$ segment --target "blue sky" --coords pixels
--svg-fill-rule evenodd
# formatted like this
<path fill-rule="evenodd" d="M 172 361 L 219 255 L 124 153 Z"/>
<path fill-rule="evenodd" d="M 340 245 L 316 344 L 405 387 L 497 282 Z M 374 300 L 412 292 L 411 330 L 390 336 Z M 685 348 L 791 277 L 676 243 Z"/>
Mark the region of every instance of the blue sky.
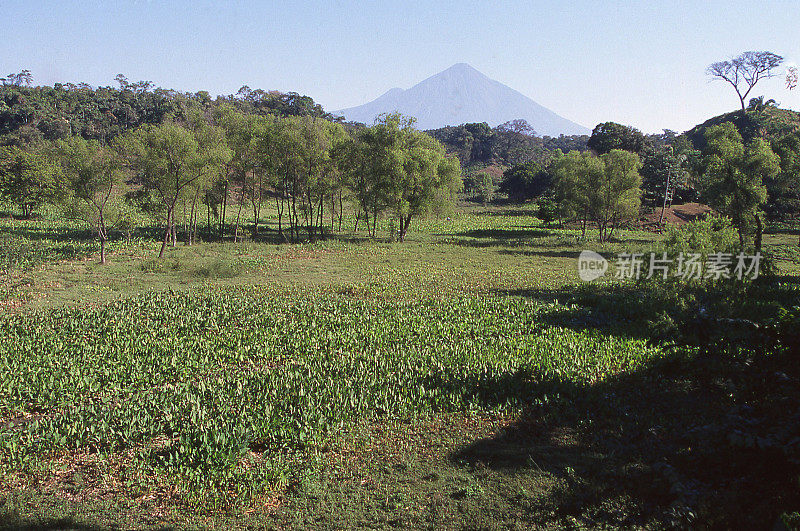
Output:
<path fill-rule="evenodd" d="M 30 68 L 37 84 L 84 81 L 94 85 L 113 85 L 116 73 L 123 73 L 132 81 L 144 79 L 163 87 L 187 91 L 207 90 L 213 94 L 234 93 L 242 86 L 306 93 L 331 111 L 368 102 L 393 87 L 407 88 L 455 63 L 465 62 L 571 120 L 590 127 L 609 119 L 653 132 L 666 128 L 682 131 L 714 115 L 737 108 L 738 102 L 730 86 L 709 82 L 703 71 L 709 63 L 749 50 L 769 50 L 800 63 L 800 3 L 794 0 L 757 2 L 729 1 L 472 1 L 468 0 L 429 2 L 404 1 L 287 3 L 184 0 L 70 1 L 0 0 L 5 23 L 0 45 L 0 71 L 4 74 Z M 800 110 L 800 90 L 790 93 L 777 78 L 758 86 L 755 92 L 775 99 L 783 106 Z"/>

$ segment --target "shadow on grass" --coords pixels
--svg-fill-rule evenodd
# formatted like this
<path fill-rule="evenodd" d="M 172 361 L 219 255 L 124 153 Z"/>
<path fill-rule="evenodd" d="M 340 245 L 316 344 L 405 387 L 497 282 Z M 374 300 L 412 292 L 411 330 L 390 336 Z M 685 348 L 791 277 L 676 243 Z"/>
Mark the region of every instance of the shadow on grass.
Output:
<path fill-rule="evenodd" d="M 505 249 L 497 251 L 500 254 L 515 256 L 537 257 L 558 258 L 571 258 L 576 260 L 576 265 L 580 253 L 574 250 L 554 251 L 531 249 L 516 249 L 512 250 Z"/>
<path fill-rule="evenodd" d="M 687 285 L 676 282 L 609 282 L 601 284 L 584 283 L 557 288 L 494 290 L 497 295 L 520 297 L 548 303 L 557 302 L 570 308 L 543 314 L 539 320 L 545 324 L 580 330 L 592 329 L 623 337 L 646 339 L 651 343 L 698 346 L 706 351 L 723 350 L 743 346 L 767 348 L 775 342 L 774 332 L 769 324 L 777 315 L 778 307 L 789 308 L 797 305 L 800 298 L 800 277 L 788 275 L 761 276 L 757 281 L 744 286 L 733 281 L 714 284 Z"/>
<path fill-rule="evenodd" d="M 778 343 L 763 329 L 751 329 L 737 322 L 728 325 L 694 319 L 691 308 L 694 303 L 706 305 L 712 315 L 728 302 L 726 295 L 706 287 L 691 295 L 690 304 L 668 291 L 634 284 L 584 285 L 559 289 L 498 292 L 548 302 L 572 303 L 575 307 L 542 313 L 538 321 L 549 325 L 581 329 L 591 328 L 604 335 L 658 340 L 650 326 L 661 311 L 674 317 L 677 337 L 663 355 L 637 370 L 608 377 L 590 385 L 527 370 L 499 377 L 484 375 L 479 379 L 450 376 L 431 383 L 459 393 L 487 407 L 499 404 L 525 404 L 519 419 L 493 436 L 476 440 L 451 454 L 453 464 L 479 469 L 484 466 L 503 474 L 546 473 L 559 479 L 559 485 L 543 503 L 566 525 L 577 520 L 583 526 L 694 526 L 718 528 L 771 528 L 782 514 L 800 509 L 800 381 L 799 353 L 791 342 Z M 742 296 L 746 300 L 730 314 L 767 319 L 775 304 L 797 304 L 796 279 L 773 277 L 752 285 Z"/>
<path fill-rule="evenodd" d="M 784 511 L 796 510 L 800 505 L 800 492 L 797 488 L 800 450 L 792 440 L 800 435 L 800 374 L 796 360 L 787 355 L 764 355 L 754 360 L 745 355 L 738 357 L 694 356 L 685 352 L 656 362 L 638 371 L 615 376 L 590 386 L 550 379 L 534 374 L 519 374 L 519 378 L 473 382 L 445 381 L 441 386 L 459 387 L 486 403 L 523 398 L 528 404 L 518 420 L 493 436 L 477 440 L 450 454 L 455 466 L 488 467 L 502 474 L 545 473 L 561 480 L 542 502 L 563 523 L 578 521 L 584 526 L 678 526 L 770 528 Z"/>
<path fill-rule="evenodd" d="M 54 228 L 41 229 L 33 227 L 16 227 L 3 230 L 2 232 L 13 236 L 23 237 L 29 240 L 46 240 L 59 242 L 74 241 L 86 241 L 95 239 L 97 235 L 86 229 L 52 229 Z"/>
<path fill-rule="evenodd" d="M 475 238 L 503 240 L 512 240 L 539 238 L 559 235 L 547 229 L 533 228 L 529 229 L 476 229 L 464 232 L 452 234 L 453 236 Z"/>
<path fill-rule="evenodd" d="M 499 217 L 503 216 L 512 217 L 530 217 L 532 218 L 536 216 L 531 210 L 521 209 L 506 209 L 504 210 L 487 210 L 474 212 L 475 215 L 480 216 Z"/>

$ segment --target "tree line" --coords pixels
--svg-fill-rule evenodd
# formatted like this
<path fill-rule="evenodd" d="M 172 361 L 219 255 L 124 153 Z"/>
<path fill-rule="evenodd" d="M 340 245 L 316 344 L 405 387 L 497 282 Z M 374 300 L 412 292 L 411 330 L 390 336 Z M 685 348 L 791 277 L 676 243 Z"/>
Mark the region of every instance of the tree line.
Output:
<path fill-rule="evenodd" d="M 236 94 L 213 97 L 206 91 L 191 93 L 157 87 L 150 81 L 130 82 L 122 73 L 115 77 L 118 86 L 93 87 L 85 83 L 56 83 L 52 86 L 32 86 L 32 75 L 27 69 L 17 74 L 9 74 L 0 81 L 0 145 L 16 145 L 22 147 L 48 140 L 58 140 L 75 136 L 107 142 L 126 131 L 147 124 L 158 124 L 167 119 L 186 120 L 193 110 L 207 111 L 220 106 L 230 106 L 245 114 L 288 116 L 310 116 L 336 121 L 335 117 L 325 112 L 312 98 L 292 92 L 287 93 L 242 87 Z"/>
<path fill-rule="evenodd" d="M 167 246 L 176 244 L 180 232 L 189 246 L 199 240 L 202 210 L 207 214 L 205 238 L 222 237 L 228 230 L 236 242 L 242 238 L 243 208 L 251 207 L 254 221 L 253 235 L 257 237 L 262 206 L 273 200 L 278 214 L 278 237 L 288 243 L 322 238 L 337 225 L 340 231 L 345 207 L 356 213 L 356 227 L 362 222 L 372 237 L 377 235 L 378 218 L 387 214 L 397 221 L 396 238 L 403 240 L 413 219 L 429 211 L 448 207 L 461 185 L 460 164 L 434 139 L 413 127 L 414 120 L 398 114 L 383 115 L 374 125 L 349 131 L 341 124 L 312 116 L 286 116 L 244 114 L 233 106 L 219 106 L 209 111 L 192 110 L 186 120 L 168 120 L 158 124 L 146 124 L 120 135 L 106 143 L 77 136 L 45 142 L 27 150 L 13 145 L 0 148 L 0 196 L 18 205 L 25 217 L 46 202 L 61 206 L 66 217 L 82 221 L 92 228 L 101 245 L 101 262 L 105 262 L 105 250 L 110 228 L 127 230 L 146 214 L 161 221 L 164 230 L 158 257 L 163 257 Z M 233 224 L 227 223 L 229 207 L 237 209 Z"/>
<path fill-rule="evenodd" d="M 659 222 L 663 222 L 665 208 L 671 203 L 698 200 L 731 219 L 738 231 L 742 248 L 748 242 L 760 250 L 765 220 L 797 220 L 800 216 L 800 128 L 776 131 L 771 135 L 759 128 L 760 133 L 744 136 L 733 121 L 722 121 L 703 129 L 701 148 L 696 147 L 686 135 L 677 136 L 668 131 L 661 137 L 647 137 L 634 128 L 611 122 L 598 124 L 588 142 L 589 152 L 571 151 L 565 155 L 557 152 L 547 164 L 529 162 L 509 168 L 504 173 L 498 190 L 514 201 L 537 200 L 540 214 L 546 221 L 574 219 L 579 222 L 585 236 L 586 223 L 595 222 L 602 241 L 608 239 L 620 221 L 635 219 L 643 205 L 660 211 Z M 757 100 L 747 111 L 747 120 L 756 121 L 763 118 Z"/>

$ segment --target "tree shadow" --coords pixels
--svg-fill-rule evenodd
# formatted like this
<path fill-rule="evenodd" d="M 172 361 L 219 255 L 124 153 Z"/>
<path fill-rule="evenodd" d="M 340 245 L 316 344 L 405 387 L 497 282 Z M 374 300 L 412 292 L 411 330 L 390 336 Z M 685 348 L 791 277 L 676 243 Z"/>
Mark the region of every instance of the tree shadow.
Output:
<path fill-rule="evenodd" d="M 643 338 L 662 345 L 661 354 L 638 368 L 589 383 L 526 368 L 507 374 L 484 371 L 480 377 L 449 375 L 426 383 L 462 394 L 464 403 L 476 402 L 482 406 L 523 405 L 519 418 L 491 437 L 476 440 L 451 453 L 454 465 L 475 468 L 486 467 L 500 474 L 545 473 L 559 480 L 545 503 L 565 523 L 579 521 L 588 527 L 617 526 L 678 526 L 770 528 L 782 513 L 800 508 L 800 401 L 800 354 L 790 341 L 777 341 L 766 326 L 752 328 L 735 319 L 719 322 L 697 318 L 688 304 L 669 290 L 641 284 L 580 285 L 561 288 L 500 291 L 496 293 L 560 304 L 539 314 L 536 324 L 590 330 L 613 338 Z M 796 281 L 788 286 L 782 277 L 763 278 L 741 296 L 750 301 L 737 309 L 738 315 L 767 320 L 758 306 L 797 305 Z M 708 298 L 693 300 L 708 307 L 710 315 L 731 300 L 723 288 L 698 287 Z M 661 312 L 673 318 L 674 336 L 658 337 Z"/>
<path fill-rule="evenodd" d="M 515 249 L 513 250 L 507 249 L 496 251 L 500 254 L 515 256 L 535 257 L 558 258 L 571 258 L 577 260 L 579 256 L 579 252 L 573 250 L 555 251 L 531 249 Z"/>
<path fill-rule="evenodd" d="M 498 289 L 491 292 L 497 295 L 519 297 L 547 303 L 559 303 L 560 307 L 541 314 L 538 319 L 544 324 L 579 330 L 592 329 L 622 337 L 644 339 L 656 344 L 698 346 L 706 351 L 736 348 L 741 345 L 768 348 L 777 340 L 769 323 L 775 318 L 778 307 L 789 308 L 798 304 L 797 286 L 800 282 L 800 278 L 789 275 L 767 275 L 745 285 L 739 284 L 734 280 L 715 283 L 685 284 L 675 281 L 616 281 L 594 284 L 589 282 L 553 288 Z"/>
<path fill-rule="evenodd" d="M 449 455 L 453 465 L 472 468 L 487 467 L 500 474 L 545 473 L 560 480 L 544 502 L 559 518 L 576 519 L 589 526 L 650 526 L 771 527 L 782 512 L 798 508 L 800 493 L 796 487 L 800 450 L 790 442 L 800 434 L 800 370 L 787 355 L 764 356 L 747 364 L 748 357 L 698 356 L 685 352 L 652 362 L 641 369 L 607 378 L 595 384 L 581 384 L 530 372 L 480 381 L 452 379 L 439 384 L 452 389 L 461 386 L 466 398 L 488 405 L 520 401 L 527 404 L 519 418 L 495 435 L 474 441 Z M 795 401 L 787 411 L 787 400 Z"/>
<path fill-rule="evenodd" d="M 87 229 L 68 229 L 64 228 L 60 229 L 28 227 L 15 227 L 2 230 L 3 233 L 36 241 L 46 240 L 60 242 L 86 241 L 95 239 L 96 235 Z"/>
<path fill-rule="evenodd" d="M 509 240 L 515 240 L 539 238 L 558 235 L 549 230 L 537 228 L 527 228 L 523 229 L 475 229 L 464 232 L 452 234 L 452 236 L 482 239 Z"/>
<path fill-rule="evenodd" d="M 535 217 L 534 213 L 529 210 L 521 209 L 509 209 L 505 210 L 487 210 L 475 212 L 474 211 L 474 215 L 480 216 L 495 217 L 499 217 L 503 216 L 510 217 Z"/>

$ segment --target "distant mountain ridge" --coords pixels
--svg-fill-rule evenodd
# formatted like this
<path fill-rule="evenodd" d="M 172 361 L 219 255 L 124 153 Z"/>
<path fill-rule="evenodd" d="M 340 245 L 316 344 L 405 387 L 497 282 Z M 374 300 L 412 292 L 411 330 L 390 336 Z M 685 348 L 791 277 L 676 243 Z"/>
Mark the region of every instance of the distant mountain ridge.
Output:
<path fill-rule="evenodd" d="M 558 115 L 517 91 L 484 75 L 466 63 L 459 63 L 407 89 L 393 88 L 368 104 L 333 112 L 332 114 L 344 116 L 346 120 L 371 124 L 379 114 L 396 111 L 417 118 L 417 128 L 425 130 L 476 122 L 486 122 L 493 127 L 515 119 L 525 119 L 539 135 L 555 136 L 592 133 L 589 129 Z"/>

